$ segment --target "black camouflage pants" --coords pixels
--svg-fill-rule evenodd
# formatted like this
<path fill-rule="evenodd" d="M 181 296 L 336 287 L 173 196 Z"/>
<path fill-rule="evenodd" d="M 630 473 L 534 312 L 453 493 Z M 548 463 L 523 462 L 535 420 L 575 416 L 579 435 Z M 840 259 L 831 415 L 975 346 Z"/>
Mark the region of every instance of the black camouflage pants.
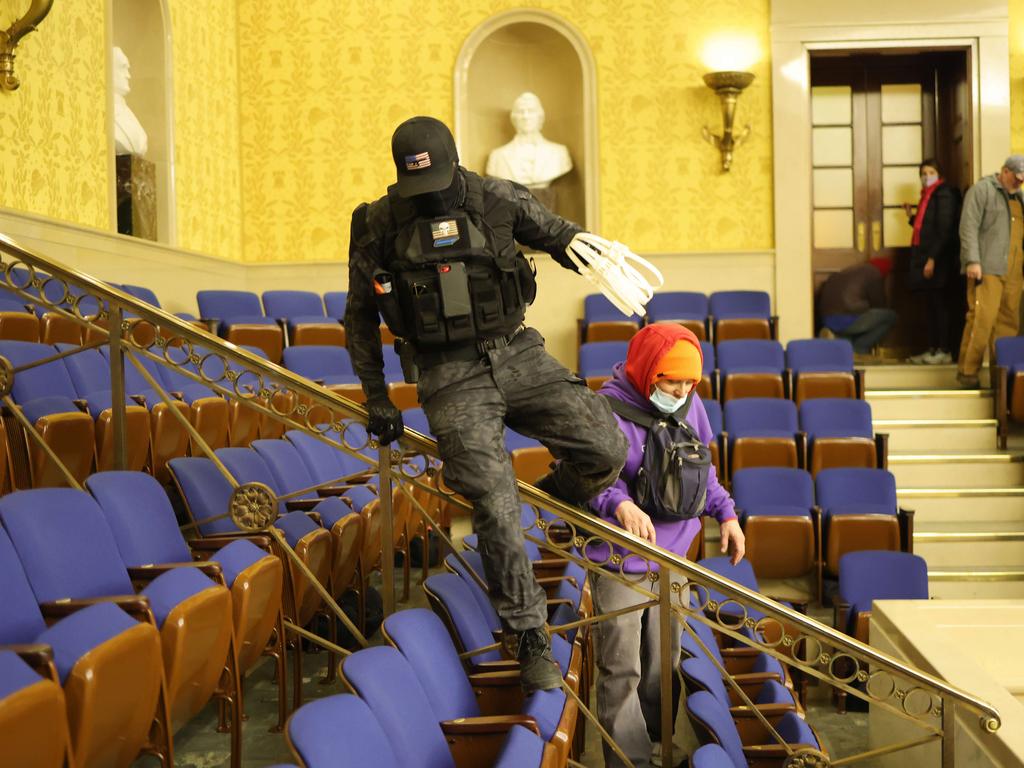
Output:
<path fill-rule="evenodd" d="M 517 632 L 542 626 L 547 621 L 545 593 L 536 580 L 523 547 L 520 503 L 514 474 L 504 440 L 504 425 L 544 444 L 558 461 L 551 480 L 560 498 L 573 503 L 585 503 L 616 480 L 628 447 L 604 398 L 593 394 L 584 383 L 545 351 L 541 335 L 529 327 L 517 335 L 509 347 L 491 351 L 479 361 L 443 363 L 422 372 L 418 386 L 419 399 L 438 444 L 446 484 L 474 504 L 472 519 L 492 601 L 504 627 Z"/>

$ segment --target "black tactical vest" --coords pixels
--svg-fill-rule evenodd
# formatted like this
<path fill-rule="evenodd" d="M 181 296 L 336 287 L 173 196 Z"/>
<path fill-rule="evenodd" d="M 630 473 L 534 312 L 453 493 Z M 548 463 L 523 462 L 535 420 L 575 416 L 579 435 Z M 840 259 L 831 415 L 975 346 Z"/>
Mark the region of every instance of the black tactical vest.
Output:
<path fill-rule="evenodd" d="M 373 276 L 375 293 L 381 314 L 391 331 L 420 350 L 451 348 L 513 333 L 523 322 L 526 308 L 534 299 L 536 288 L 533 270 L 522 254 L 513 249 L 504 256 L 482 216 L 482 191 L 478 175 L 466 173 L 467 194 L 465 207 L 432 217 L 418 216 L 409 202 L 400 198 L 393 187 L 387 191 L 394 233 L 387 268 L 377 270 Z"/>

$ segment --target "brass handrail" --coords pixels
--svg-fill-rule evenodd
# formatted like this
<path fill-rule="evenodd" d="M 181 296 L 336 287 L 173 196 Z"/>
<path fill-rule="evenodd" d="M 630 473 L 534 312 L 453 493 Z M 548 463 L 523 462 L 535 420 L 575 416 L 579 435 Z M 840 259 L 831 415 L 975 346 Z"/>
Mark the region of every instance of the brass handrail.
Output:
<path fill-rule="evenodd" d="M 699 587 L 710 587 L 732 598 L 741 598 L 744 603 L 751 604 L 761 612 L 825 638 L 831 644 L 861 655 L 881 665 L 893 667 L 901 675 L 931 687 L 958 700 L 983 716 L 983 727 L 990 732 L 997 730 L 1001 721 L 997 710 L 985 702 L 938 678 L 909 666 L 851 637 L 726 578 L 693 562 L 647 542 L 596 516 L 581 511 L 520 480 L 518 484 L 520 494 L 526 501 L 556 513 L 561 518 L 590 532 L 597 532 L 601 541 L 626 547 L 633 553 L 663 568 L 680 572 Z M 587 545 L 587 541 L 576 544 L 579 550 Z"/>
<path fill-rule="evenodd" d="M 283 421 L 297 425 L 330 444 L 357 454 L 371 465 L 375 462 L 345 444 L 343 418 L 366 425 L 367 409 L 308 380 L 90 276 L 26 250 L 5 236 L 0 234 L 0 251 L 17 260 L 4 264 L 3 278 L 10 289 L 86 325 L 128 311 L 139 319 L 125 320 L 121 342 L 128 350 L 140 351 L 167 365 L 176 365 L 165 342 L 142 344 L 132 337 L 139 321 L 151 322 L 156 339 L 172 331 L 175 339 L 186 343 L 190 359 L 197 357 L 196 347 L 206 353 L 197 367 L 198 375 L 183 369 L 184 374 Z M 672 553 L 652 545 L 595 516 L 561 502 L 521 480 L 517 487 L 523 500 L 553 512 L 569 526 L 569 543 L 561 543 L 550 536 L 550 525 L 538 516 L 537 527 L 544 536 L 542 543 L 591 569 L 599 569 L 606 563 L 594 563 L 572 551 L 583 552 L 594 543 L 622 546 L 647 564 L 652 583 L 660 573 L 678 574 L 699 588 L 716 590 L 727 598 L 720 605 L 711 600 L 701 607 L 716 614 L 715 629 L 782 659 L 841 688 L 847 683 L 835 674 L 825 675 L 816 668 L 829 662 L 828 654 L 813 653 L 814 658 L 800 659 L 796 647 L 814 640 L 821 651 L 826 644 L 856 663 L 869 661 L 875 668 L 872 675 L 882 671 L 916 683 L 942 699 L 941 707 L 933 703 L 919 716 L 906 711 L 910 718 L 941 714 L 944 728 L 956 706 L 962 705 L 981 715 L 981 727 L 991 733 L 999 728 L 1000 714 L 990 705 L 968 693 Z M 74 285 L 100 301 L 97 315 L 79 315 L 81 301 L 74 301 L 69 312 L 40 291 L 41 297 L 32 296 L 11 281 L 12 269 L 20 264 L 34 271 L 38 269 L 65 283 L 64 300 L 70 297 L 68 286 Z M 390 481 L 419 485 L 453 503 L 460 503 L 442 489 L 431 489 L 413 476 L 392 469 L 389 448 L 380 450 L 379 470 L 388 487 L 381 497 L 385 509 L 390 508 Z M 215 380 L 203 374 L 201 362 L 211 355 L 220 355 L 228 372 L 230 362 L 244 366 L 243 373 Z M 408 429 L 401 441 L 405 451 L 438 458 L 436 442 Z M 782 641 L 771 643 L 743 637 L 737 630 L 744 628 L 756 630 L 767 619 L 783 629 Z M 329 410 L 329 429 L 339 433 L 339 441 L 329 440 L 318 425 L 294 421 L 293 415 L 309 417 L 316 405 Z M 272 406 L 275 393 L 292 393 L 306 400 L 288 412 L 279 412 Z M 238 391 L 236 381 L 246 373 L 256 376 L 261 385 L 253 398 Z M 734 602 L 744 611 L 739 623 L 723 621 L 720 609 L 725 602 Z M 749 616 L 750 607 L 766 615 L 756 623 Z M 153 345 L 165 351 L 162 359 L 151 351 Z M 669 609 L 668 597 L 661 597 L 663 614 Z M 798 636 L 786 635 L 786 626 L 797 628 Z M 266 387 L 267 379 L 287 389 Z M 390 547 L 392 536 L 383 536 L 385 549 Z M 390 570 L 391 558 L 385 553 L 385 570 Z M 690 610 L 687 606 L 671 606 L 676 612 Z M 36 276 L 32 284 L 39 289 L 43 284 Z M 892 690 L 887 699 L 898 691 L 895 679 Z M 390 514 L 385 514 L 385 526 L 390 523 Z M 608 563 L 618 566 L 613 555 Z M 385 572 L 385 587 L 391 581 Z"/>

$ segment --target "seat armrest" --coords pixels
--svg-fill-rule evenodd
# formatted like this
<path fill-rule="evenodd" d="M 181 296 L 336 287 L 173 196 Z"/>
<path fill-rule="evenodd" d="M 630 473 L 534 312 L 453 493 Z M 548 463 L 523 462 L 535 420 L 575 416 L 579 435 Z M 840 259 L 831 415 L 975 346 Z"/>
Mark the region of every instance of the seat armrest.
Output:
<path fill-rule="evenodd" d="M 474 664 L 470 674 L 510 671 L 518 674 L 520 667 L 518 660 L 506 659 L 500 659 L 502 660 L 487 661 Z"/>
<path fill-rule="evenodd" d="M 535 577 L 537 582 L 542 585 L 557 585 L 563 582 L 568 582 L 574 587 L 578 587 L 574 578 L 569 576 L 555 576 L 551 575 L 547 576 L 538 576 Z"/>
<path fill-rule="evenodd" d="M 152 615 L 148 598 L 143 595 L 121 595 L 95 598 L 77 599 L 68 598 L 40 604 L 40 610 L 45 619 L 56 621 L 92 605 L 107 602 L 113 603 L 137 620 L 156 625 Z"/>
<path fill-rule="evenodd" d="M 472 687 L 505 687 L 514 686 L 518 687 L 520 684 L 520 675 L 518 669 L 514 670 L 479 672 L 473 673 L 467 676 Z"/>
<path fill-rule="evenodd" d="M 318 498 L 314 499 L 292 499 L 285 502 L 286 509 L 289 511 L 311 511 L 320 503 L 321 499 Z"/>
<path fill-rule="evenodd" d="M 739 718 L 757 718 L 758 712 L 768 720 L 779 717 L 787 712 L 796 711 L 795 703 L 773 703 L 771 704 L 757 704 L 753 707 L 742 705 L 734 706 L 730 707 L 730 713 L 734 719 Z"/>
<path fill-rule="evenodd" d="M 513 726 L 520 725 L 540 736 L 539 728 L 534 717 L 525 715 L 498 715 L 496 716 L 484 716 L 442 721 L 440 725 L 446 736 L 454 736 L 472 734 L 500 733 L 509 731 Z"/>
<path fill-rule="evenodd" d="M 359 487 L 364 487 L 363 483 L 354 483 L 352 484 L 338 485 L 318 487 L 316 490 L 320 497 L 339 497 L 351 507 L 351 501 L 344 495 L 347 490 Z"/>
<path fill-rule="evenodd" d="M 876 463 L 880 469 L 888 469 L 888 451 L 889 433 L 877 433 L 875 436 L 875 441 Z"/>
<path fill-rule="evenodd" d="M 53 649 L 50 645 L 42 643 L 26 643 L 24 644 L 14 644 L 0 645 L 0 649 L 14 652 L 24 661 L 37 672 L 44 676 L 49 677 L 54 663 Z"/>
<path fill-rule="evenodd" d="M 128 568 L 129 577 L 134 581 L 151 581 L 164 574 L 173 570 L 184 567 L 190 567 L 198 569 L 207 576 L 219 583 L 223 583 L 223 574 L 220 564 L 214 561 L 190 561 L 186 562 L 153 564 Z"/>
<path fill-rule="evenodd" d="M 719 649 L 723 659 L 741 659 L 755 657 L 759 656 L 763 652 L 761 649 L 748 646 L 737 646 Z"/>
<path fill-rule="evenodd" d="M 744 673 L 731 674 L 731 676 L 739 686 L 758 685 L 768 681 L 775 681 L 783 684 L 787 681 L 781 679 L 777 673 L 769 672 L 748 672 Z"/>
<path fill-rule="evenodd" d="M 900 529 L 901 539 L 901 550 L 908 553 L 913 553 L 914 522 L 915 511 L 898 506 L 897 512 L 898 524 Z"/>
<path fill-rule="evenodd" d="M 208 551 L 216 551 L 239 539 L 248 540 L 256 546 L 270 552 L 271 542 L 270 537 L 264 535 L 239 532 L 239 534 L 221 534 L 188 540 L 187 544 L 191 550 Z"/>

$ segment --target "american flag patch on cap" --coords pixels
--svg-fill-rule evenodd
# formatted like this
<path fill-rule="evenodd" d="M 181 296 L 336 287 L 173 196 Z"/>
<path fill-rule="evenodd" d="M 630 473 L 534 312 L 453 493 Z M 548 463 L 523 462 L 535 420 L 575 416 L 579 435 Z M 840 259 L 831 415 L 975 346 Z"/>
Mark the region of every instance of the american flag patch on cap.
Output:
<path fill-rule="evenodd" d="M 429 152 L 424 152 L 413 155 L 409 155 L 405 156 L 405 161 L 406 169 L 410 171 L 415 170 L 419 170 L 425 168 L 430 167 L 431 163 Z"/>
<path fill-rule="evenodd" d="M 443 220 L 443 221 L 432 223 L 431 229 L 434 246 L 446 246 L 455 243 L 459 237 L 459 231 L 455 220 Z"/>

